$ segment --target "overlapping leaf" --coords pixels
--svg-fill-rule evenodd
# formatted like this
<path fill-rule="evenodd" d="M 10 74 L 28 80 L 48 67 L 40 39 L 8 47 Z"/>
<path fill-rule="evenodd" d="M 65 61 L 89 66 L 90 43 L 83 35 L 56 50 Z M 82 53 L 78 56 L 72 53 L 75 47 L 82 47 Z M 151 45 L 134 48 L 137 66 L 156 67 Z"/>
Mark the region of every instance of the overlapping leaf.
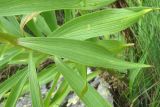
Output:
<path fill-rule="evenodd" d="M 144 15 L 146 13 L 152 10 L 153 9 L 147 8 L 127 8 L 125 9 L 108 9 L 101 11 L 100 11 L 86 15 L 76 18 L 65 24 L 56 30 L 51 34 L 48 36 L 53 37 L 66 38 L 80 40 L 84 40 L 95 37 L 100 36 L 112 34 L 118 32 L 127 28 L 133 24 L 138 21 L 138 19 Z"/>
<path fill-rule="evenodd" d="M 43 107 L 42 96 L 41 95 L 40 88 L 37 77 L 35 65 L 33 59 L 32 52 L 30 52 L 29 57 L 29 63 L 28 67 L 29 77 L 30 90 L 31 94 L 33 107 L 38 107 L 36 106 L 40 107 Z"/>
<path fill-rule="evenodd" d="M 136 68 L 143 67 L 149 67 L 148 65 L 131 63 L 123 61 L 113 57 L 110 52 L 109 52 L 104 48 L 101 46 L 91 42 L 85 41 L 74 40 L 58 38 L 45 38 L 41 37 L 43 38 L 22 38 L 18 39 L 18 44 L 25 47 L 42 52 L 48 54 L 52 55 L 56 55 L 62 57 L 70 59 L 72 61 L 77 62 L 84 65 L 92 66 L 109 68 L 120 69 Z"/>
<path fill-rule="evenodd" d="M 18 82 L 12 89 L 10 94 L 6 102 L 5 107 L 15 107 L 17 101 L 20 95 L 24 85 L 26 83 L 28 76 L 28 72 L 25 72 L 21 78 Z"/>
<path fill-rule="evenodd" d="M 9 49 L 5 52 L 2 54 L 1 53 L 0 60 L 0 67 L 6 64 L 13 58 L 20 54 L 23 50 L 18 48 L 11 48 Z"/>
<path fill-rule="evenodd" d="M 71 87 L 76 93 L 84 103 L 85 103 L 87 107 L 112 107 L 112 105 L 108 102 L 103 99 L 98 93 L 95 89 L 88 84 L 87 85 L 88 89 L 83 95 L 82 97 L 81 94 L 83 90 L 83 88 L 86 84 L 86 83 L 80 75 L 79 75 L 75 72 L 69 67 L 62 63 L 60 60 L 56 59 L 56 61 L 59 67 L 60 71 L 64 77 Z"/>
<path fill-rule="evenodd" d="M 1 96 L 6 92 L 11 89 L 14 85 L 18 83 L 18 82 L 22 77 L 25 73 L 26 75 L 27 70 L 26 72 L 26 69 L 18 71 L 17 72 L 16 74 L 12 76 L 8 79 L 0 84 L 0 96 Z"/>
<path fill-rule="evenodd" d="M 100 41 L 96 41 L 96 43 L 102 46 L 111 52 L 115 54 L 122 52 L 126 47 L 134 45 L 133 43 L 127 44 L 124 43 L 120 41 L 116 40 L 98 40 Z"/>
<path fill-rule="evenodd" d="M 91 9 L 106 5 L 110 3 L 116 1 L 114 0 L 86 0 L 86 4 L 85 6 L 84 0 L 53 0 L 0 0 L 0 16 L 9 16 L 14 15 L 27 14 L 33 12 L 40 12 L 53 10 L 68 9 Z"/>
<path fill-rule="evenodd" d="M 0 17 L 0 30 L 3 32 L 7 32 L 13 34 L 17 36 L 20 36 L 21 32 L 20 31 L 19 24 L 15 16 L 10 16 L 12 17 Z"/>

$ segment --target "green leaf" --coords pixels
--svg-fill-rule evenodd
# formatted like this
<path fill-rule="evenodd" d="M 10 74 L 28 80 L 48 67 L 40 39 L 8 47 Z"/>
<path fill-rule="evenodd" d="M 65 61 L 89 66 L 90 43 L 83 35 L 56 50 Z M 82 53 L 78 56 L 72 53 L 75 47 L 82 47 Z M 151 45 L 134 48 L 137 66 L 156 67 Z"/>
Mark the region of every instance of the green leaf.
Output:
<path fill-rule="evenodd" d="M 4 42 L 11 43 L 15 45 L 17 44 L 17 40 L 16 42 L 17 37 L 16 36 L 5 33 L 0 32 L 0 42 Z"/>
<path fill-rule="evenodd" d="M 41 97 L 40 87 L 38 82 L 36 70 L 35 65 L 33 59 L 32 52 L 30 52 L 29 57 L 29 66 L 28 64 L 29 79 L 30 89 L 32 101 L 32 106 L 35 107 L 43 107 L 42 96 Z"/>
<path fill-rule="evenodd" d="M 87 81 L 87 67 L 85 65 L 77 64 L 76 63 L 76 67 L 79 73 L 83 79 L 86 83 L 83 88 L 81 95 L 82 97 L 87 90 L 88 90 L 88 85 L 87 87 L 88 82 Z"/>
<path fill-rule="evenodd" d="M 62 103 L 71 90 L 71 89 L 68 84 L 67 81 L 63 80 L 56 92 L 51 100 L 50 106 L 53 107 L 51 106 L 55 107 L 59 107 Z"/>
<path fill-rule="evenodd" d="M 87 67 L 81 64 L 76 64 L 76 67 L 81 76 L 85 79 L 83 80 L 87 80 Z"/>
<path fill-rule="evenodd" d="M 64 23 L 65 23 L 70 20 L 73 19 L 74 15 L 73 12 L 74 10 L 69 9 L 71 10 L 67 9 L 65 10 L 64 11 Z"/>
<path fill-rule="evenodd" d="M 2 31 L 3 32 L 14 34 L 14 35 L 19 36 L 21 35 L 19 24 L 17 19 L 15 19 L 17 18 L 13 16 L 9 17 L 11 16 L 7 17 L 0 17 L 0 28 Z"/>
<path fill-rule="evenodd" d="M 29 52 L 27 51 L 23 51 L 25 52 L 22 52 L 13 58 L 11 59 L 13 60 L 9 61 L 8 65 L 9 64 L 28 64 L 28 58 L 29 60 L 28 56 Z M 34 55 L 33 56 L 36 61 L 37 61 L 44 57 L 44 54 L 43 54 L 36 52 L 32 54 Z M 40 60 L 38 64 L 42 62 Z M 45 54 L 45 56 L 46 56 L 46 55 Z"/>
<path fill-rule="evenodd" d="M 83 88 L 86 83 L 80 75 L 75 72 L 68 66 L 62 63 L 61 60 L 60 60 L 56 58 L 55 58 L 57 65 L 58 66 L 59 66 L 60 71 L 64 77 L 65 79 L 71 87 L 81 99 L 86 105 L 88 107 L 112 107 L 112 105 L 108 102 L 105 101 L 98 93 L 95 89 L 88 84 L 87 83 L 88 89 L 84 94 L 85 95 L 81 96 L 81 91 L 82 93 Z"/>
<path fill-rule="evenodd" d="M 48 107 L 50 103 L 50 99 L 52 96 L 53 91 L 54 92 L 56 85 L 59 79 L 60 75 L 61 74 L 57 73 L 53 80 L 52 85 L 44 100 L 44 103 L 45 107 Z"/>
<path fill-rule="evenodd" d="M 44 84 L 48 84 L 46 83 L 51 82 L 57 73 L 58 71 L 57 67 L 53 66 L 51 66 L 51 67 L 43 69 L 39 74 L 38 72 L 38 77 L 39 85 L 42 86 Z M 29 88 L 29 84 L 28 81 L 24 87 L 23 92 L 23 93 L 28 92 Z"/>
<path fill-rule="evenodd" d="M 13 86 L 17 84 L 20 79 L 21 79 L 24 74 L 26 74 L 27 70 L 25 69 L 23 70 L 17 71 L 17 73 L 9 78 L 5 81 L 0 84 L 0 96 L 1 96 L 6 92 L 12 88 Z"/>
<path fill-rule="evenodd" d="M 110 4 L 118 0 L 86 0 L 86 5 L 88 5 L 88 6 L 93 6 L 93 8 L 95 8 L 95 5 L 97 9 L 99 7 L 100 8 L 100 7 L 106 6 L 106 5 Z M 97 6 L 96 6 L 97 5 Z"/>
<path fill-rule="evenodd" d="M 17 84 L 17 83 L 21 77 L 22 77 L 24 73 L 28 72 L 29 71 L 25 68 L 21 70 L 16 72 L 16 74 L 15 74 L 9 78 L 5 81 L 0 84 L 0 97 L 4 95 L 3 94 L 9 90 L 16 84 Z M 39 73 L 38 74 L 38 80 L 40 85 L 46 84 L 47 83 L 53 80 L 53 79 L 58 71 L 57 67 L 53 66 L 52 66 L 48 68 L 46 68 Z M 23 90 L 22 94 L 24 94 L 24 93 L 29 91 L 29 83 L 27 82 L 24 87 Z"/>
<path fill-rule="evenodd" d="M 50 11 L 42 13 L 42 15 L 44 18 L 46 22 L 51 30 L 52 31 L 54 31 L 57 27 L 58 29 L 57 17 L 56 16 L 56 12 L 54 11 Z"/>
<path fill-rule="evenodd" d="M 129 76 L 129 86 L 130 94 L 132 94 L 133 88 L 135 87 L 133 87 L 137 77 L 141 70 L 141 68 L 137 69 L 135 69 L 130 71 Z M 149 53 L 145 53 L 141 58 L 139 62 L 140 63 L 144 63 L 146 60 L 147 54 Z"/>
<path fill-rule="evenodd" d="M 61 105 L 65 98 L 69 93 L 70 92 L 72 91 L 71 87 L 69 86 L 66 80 L 62 81 L 62 82 L 59 87 L 51 101 L 51 102 L 50 106 L 53 107 L 51 106 L 58 107 Z M 87 77 L 87 81 L 90 81 L 91 80 L 101 73 L 101 71 L 96 71 L 92 73 L 90 73 Z"/>
<path fill-rule="evenodd" d="M 0 16 L 8 16 L 15 15 L 26 14 L 34 12 L 39 12 L 55 10 L 66 9 L 94 9 L 98 7 L 102 6 L 103 3 L 107 4 L 106 5 L 116 0 L 90 0 L 85 3 L 88 5 L 84 6 L 83 0 L 52 0 L 0 0 Z"/>
<path fill-rule="evenodd" d="M 0 56 L 0 67 L 6 64 L 15 57 L 20 54 L 23 50 L 18 48 L 12 47 L 14 48 L 11 48 L 6 51 L 2 54 Z"/>
<path fill-rule="evenodd" d="M 18 83 L 13 87 L 9 96 L 6 102 L 5 107 L 15 107 L 16 103 L 16 102 L 18 99 L 20 95 L 24 85 L 26 83 L 28 76 L 28 72 L 23 73 L 23 76 L 20 78 L 22 79 L 19 79 Z"/>
<path fill-rule="evenodd" d="M 38 51 L 48 54 L 52 55 L 56 55 L 62 57 L 70 59 L 70 60 L 84 65 L 91 66 L 102 67 L 106 68 L 121 69 L 137 68 L 142 67 L 150 67 L 149 65 L 139 64 L 132 63 L 126 62 L 116 58 L 109 52 L 103 47 L 94 43 L 86 41 L 73 40 L 57 38 L 39 38 L 35 37 L 37 38 L 22 38 L 18 39 L 18 41 L 19 45 L 32 49 Z"/>
<path fill-rule="evenodd" d="M 121 41 L 115 40 L 99 40 L 97 41 L 96 42 L 96 43 L 102 46 L 111 52 L 117 54 L 123 51 L 126 47 L 135 45 L 133 44 L 129 43 L 131 44 L 126 44 Z"/>
<path fill-rule="evenodd" d="M 53 37 L 64 38 L 80 40 L 84 40 L 95 37 L 105 35 L 113 34 L 127 28 L 133 24 L 138 21 L 138 19 L 142 17 L 143 15 L 152 10 L 153 9 L 147 8 L 124 8 L 122 9 L 108 9 L 96 12 L 91 13 L 74 19 L 65 24 L 56 30 L 51 34 L 48 36 Z"/>

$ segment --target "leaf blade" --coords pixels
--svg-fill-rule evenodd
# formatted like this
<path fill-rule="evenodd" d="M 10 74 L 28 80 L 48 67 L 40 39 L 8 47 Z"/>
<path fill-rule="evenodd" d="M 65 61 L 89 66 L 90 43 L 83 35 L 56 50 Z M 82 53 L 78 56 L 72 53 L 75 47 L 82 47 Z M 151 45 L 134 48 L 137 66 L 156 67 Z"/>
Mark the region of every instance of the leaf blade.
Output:
<path fill-rule="evenodd" d="M 49 35 L 47 36 L 52 37 L 65 38 L 69 39 L 84 40 L 95 37 L 112 34 L 118 32 L 127 28 L 133 24 L 138 21 L 139 17 L 140 18 L 146 13 L 152 10 L 153 9 L 147 8 L 124 8 L 122 9 L 108 9 L 92 13 L 82 16 L 79 17 L 72 20 L 60 27 Z"/>
<path fill-rule="evenodd" d="M 38 51 L 48 54 L 52 55 L 56 55 L 62 57 L 67 58 L 74 62 L 89 66 L 92 66 L 116 69 L 128 69 L 146 67 L 151 67 L 148 65 L 131 63 L 124 61 L 123 61 L 112 56 L 110 52 L 109 52 L 103 47 L 94 43 L 86 41 L 82 41 L 66 39 L 58 38 L 40 38 L 35 37 L 37 38 L 22 38 L 18 39 L 18 41 L 19 45 L 32 49 Z"/>
<path fill-rule="evenodd" d="M 56 58 L 55 59 L 57 64 L 59 64 L 56 66 L 59 66 L 60 71 L 69 84 L 76 93 L 80 98 L 86 105 L 86 106 L 91 107 L 112 107 L 112 105 L 108 102 L 103 99 L 97 92 L 95 89 L 88 84 L 87 83 L 88 89 L 84 94 L 85 95 L 81 96 L 81 91 L 84 89 L 82 89 L 83 87 L 86 83 L 80 75 L 79 75 L 75 72 L 68 66 L 62 63 L 62 61 Z M 71 77 L 73 78 L 70 78 Z"/>
<path fill-rule="evenodd" d="M 36 106 L 40 107 L 43 107 L 43 104 L 41 94 L 39 85 L 37 77 L 35 65 L 33 59 L 32 52 L 30 52 L 29 57 L 29 63 L 28 68 L 29 72 L 28 70 L 29 73 L 29 77 L 30 89 L 32 101 L 33 107 L 38 107 Z"/>
<path fill-rule="evenodd" d="M 25 72 L 22 77 L 18 82 L 13 88 L 11 91 L 10 95 L 8 96 L 7 101 L 5 105 L 5 107 L 15 107 L 16 103 L 16 102 L 18 99 L 18 98 L 20 95 L 24 85 L 26 83 L 28 76 L 28 72 Z"/>
<path fill-rule="evenodd" d="M 39 12 L 55 10 L 66 9 L 93 9 L 98 8 L 102 6 L 102 3 L 108 4 L 114 1 L 116 0 L 111 0 L 111 2 L 108 0 L 102 0 L 96 1 L 98 0 L 92 0 L 92 3 L 87 1 L 88 5 L 84 6 L 83 1 L 84 0 L 67 0 L 69 1 L 63 0 L 1 0 L 0 3 L 0 16 L 8 16 L 15 15 L 28 14 L 34 12 Z"/>

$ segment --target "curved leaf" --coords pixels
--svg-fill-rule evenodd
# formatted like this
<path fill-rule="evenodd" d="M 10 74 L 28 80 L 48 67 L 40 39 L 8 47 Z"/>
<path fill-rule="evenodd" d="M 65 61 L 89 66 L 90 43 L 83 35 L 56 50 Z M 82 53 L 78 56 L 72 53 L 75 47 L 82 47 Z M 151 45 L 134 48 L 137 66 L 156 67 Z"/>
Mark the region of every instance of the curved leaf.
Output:
<path fill-rule="evenodd" d="M 59 66 L 60 71 L 68 83 L 75 92 L 86 105 L 88 107 L 112 107 L 112 105 L 108 102 L 103 99 L 103 97 L 101 97 L 95 89 L 88 84 L 87 83 L 88 88 L 86 92 L 85 92 L 83 96 L 81 96 L 81 95 L 83 88 L 86 84 L 85 80 L 83 80 L 83 77 L 82 77 L 75 72 L 68 66 L 62 63 L 62 61 L 57 59 L 56 57 L 57 66 Z"/>
<path fill-rule="evenodd" d="M 11 89 L 14 85 L 18 83 L 18 82 L 22 77 L 25 73 L 26 75 L 27 70 L 25 69 L 19 71 L 18 70 L 16 74 L 12 76 L 8 79 L 0 84 L 0 96 L 3 96 L 4 93 Z"/>
<path fill-rule="evenodd" d="M 103 47 L 94 43 L 86 41 L 73 40 L 58 38 L 49 38 L 37 37 L 35 38 L 22 38 L 18 39 L 19 46 L 20 45 L 26 47 L 30 49 L 36 50 L 44 53 L 52 55 L 56 55 L 62 57 L 70 59 L 72 61 L 77 62 L 84 65 L 92 66 L 109 68 L 118 69 L 127 69 L 132 68 L 147 67 L 151 67 L 148 65 L 131 63 L 123 61 L 119 59 L 113 57 L 109 51 L 108 51 Z"/>
<path fill-rule="evenodd" d="M 95 37 L 105 35 L 113 34 L 127 28 L 133 24 L 138 21 L 138 19 L 144 15 L 146 13 L 152 10 L 153 9 L 147 8 L 128 8 L 124 9 L 109 9 L 96 12 L 76 18 L 70 21 L 59 28 L 49 35 L 51 37 L 65 38 L 72 39 L 80 40 L 84 40 Z"/>
<path fill-rule="evenodd" d="M 8 16 L 15 15 L 26 14 L 34 12 L 40 12 L 53 10 L 68 9 L 93 9 L 97 8 L 101 6 L 104 6 L 104 2 L 106 5 L 114 1 L 116 0 L 86 0 L 86 5 L 84 5 L 83 0 L 0 0 L 0 16 Z"/>
<path fill-rule="evenodd" d="M 11 92 L 6 102 L 5 107 L 15 107 L 16 103 L 16 102 L 18 99 L 20 95 L 24 85 L 26 83 L 28 76 L 28 72 L 25 72 L 25 75 L 24 73 L 22 77 L 18 82 L 13 88 L 11 91 Z"/>
<path fill-rule="evenodd" d="M 23 50 L 18 48 L 14 48 L 16 47 L 12 48 L 11 48 L 7 50 L 7 51 L 0 55 L 0 67 L 6 64 L 10 61 L 15 57 L 18 55 L 22 52 L 23 52 Z M 0 70 L 0 72 L 1 72 L 1 71 Z"/>

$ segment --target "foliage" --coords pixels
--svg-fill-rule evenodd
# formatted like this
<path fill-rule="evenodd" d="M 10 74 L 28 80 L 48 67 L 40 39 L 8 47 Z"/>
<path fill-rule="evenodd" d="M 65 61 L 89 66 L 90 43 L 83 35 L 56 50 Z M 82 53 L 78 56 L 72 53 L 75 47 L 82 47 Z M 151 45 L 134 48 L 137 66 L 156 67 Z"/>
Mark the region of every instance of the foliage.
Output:
<path fill-rule="evenodd" d="M 160 97 L 159 94 L 159 88 L 160 90 L 159 83 L 159 73 L 160 69 L 159 65 L 160 59 L 159 54 L 160 50 L 159 45 L 160 47 L 159 30 L 159 20 L 160 22 L 159 15 L 159 11 L 153 11 L 155 12 L 151 13 L 148 14 L 135 25 L 131 28 L 133 34 L 137 41 L 136 52 L 134 52 L 133 57 L 134 57 L 133 60 L 141 59 L 139 61 L 142 63 L 148 62 L 154 66 L 154 68 L 150 69 L 142 69 L 136 70 L 137 74 L 138 75 L 134 77 L 135 81 L 130 87 L 134 90 L 129 90 L 132 92 L 130 93 L 131 101 L 132 105 L 136 107 L 136 106 L 139 107 L 139 106 L 144 107 L 159 107 L 160 105 L 159 101 L 158 101 Z M 132 6 L 147 6 L 152 7 L 159 8 L 160 4 L 160 1 L 158 0 L 152 1 L 146 0 L 142 0 L 138 2 L 129 0 L 127 0 L 129 5 Z M 132 76 L 133 73 L 129 74 Z"/>
<path fill-rule="evenodd" d="M 119 56 L 126 47 L 130 46 L 130 44 L 122 43 L 117 40 L 111 40 L 108 36 L 119 32 L 129 27 L 135 23 L 147 13 L 153 10 L 153 8 L 139 7 L 134 7 L 118 9 L 104 7 L 115 1 L 115 0 L 59 0 L 1 0 L 0 3 L 0 69 L 3 69 L 9 65 L 24 65 L 24 67 L 19 70 L 13 75 L 0 84 L 0 97 L 5 98 L 6 96 L 5 107 L 15 106 L 16 102 L 20 96 L 29 91 L 31 95 L 33 107 L 47 107 L 60 105 L 69 92 L 73 90 L 85 104 L 88 107 L 112 107 L 112 105 L 101 96 L 88 82 L 87 78 L 93 78 L 100 73 L 93 72 L 87 76 L 87 67 L 95 67 L 98 71 L 102 68 L 109 70 L 113 70 L 121 72 L 127 69 L 140 69 L 144 67 L 151 67 L 150 65 L 128 62 L 119 57 Z M 40 91 L 40 87 L 48 82 L 52 82 L 53 85 L 45 98 L 42 98 Z M 64 21 L 63 25 L 59 25 L 56 12 L 62 10 L 63 10 Z M 48 59 L 52 60 L 52 64 L 48 67 L 39 70 L 41 63 Z M 55 92 L 54 90 L 58 80 L 59 80 L 59 75 L 63 76 L 65 80 L 61 83 L 59 88 Z M 102 36 L 102 40 L 98 38 Z"/>

